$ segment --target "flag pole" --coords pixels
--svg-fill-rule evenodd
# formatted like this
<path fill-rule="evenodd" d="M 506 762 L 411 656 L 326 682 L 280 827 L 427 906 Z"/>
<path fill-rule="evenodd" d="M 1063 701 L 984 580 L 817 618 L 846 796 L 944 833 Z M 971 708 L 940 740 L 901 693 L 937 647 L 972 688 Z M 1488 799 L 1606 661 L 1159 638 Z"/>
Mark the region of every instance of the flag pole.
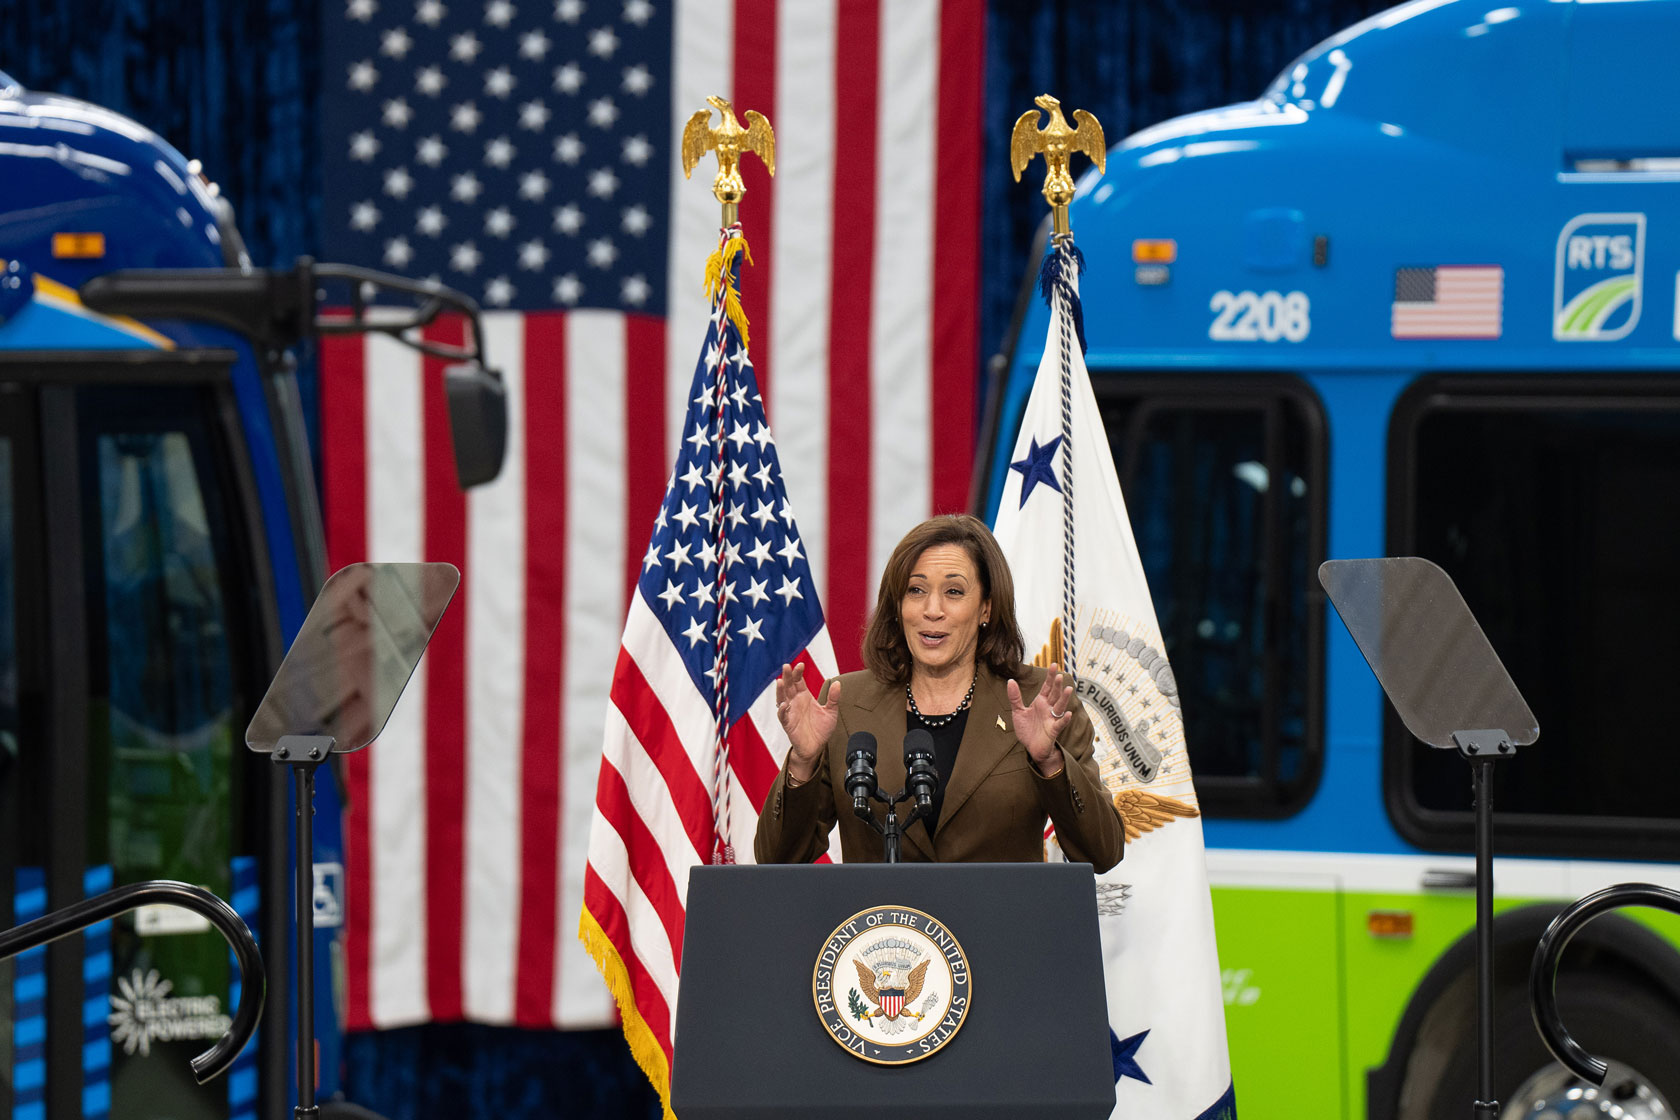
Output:
<path fill-rule="evenodd" d="M 1067 210 L 1076 192 L 1069 165 L 1073 151 L 1085 152 L 1101 173 L 1105 168 L 1106 147 L 1100 123 L 1086 110 L 1073 111 L 1074 125 L 1070 129 L 1062 115 L 1059 100 L 1045 93 L 1035 99 L 1036 107 L 1017 119 L 1011 138 L 1010 161 L 1016 182 L 1035 155 L 1044 155 L 1047 174 L 1041 191 L 1053 210 L 1053 234 L 1040 274 L 1040 290 L 1050 305 L 1058 339 L 1061 436 L 1059 446 L 1063 516 L 1063 561 L 1061 637 L 1063 671 L 1077 676 L 1076 616 L 1077 612 L 1074 528 L 1072 397 L 1071 350 L 1076 336 L 1082 353 L 1085 344 L 1077 277 L 1084 267 L 1083 258 L 1073 241 Z M 1049 113 L 1048 124 L 1039 129 L 1039 110 Z"/>
<path fill-rule="evenodd" d="M 748 345 L 748 325 L 738 290 L 739 257 L 752 258 L 738 220 L 740 202 L 747 190 L 739 170 L 740 158 L 749 152 L 760 156 L 770 174 L 774 175 L 774 133 L 769 121 L 757 111 L 746 110 L 747 127 L 742 128 L 728 99 L 714 96 L 706 98 L 711 108 L 697 111 L 684 127 L 680 157 L 686 179 L 707 151 L 715 151 L 719 163 L 712 190 L 722 209 L 718 249 L 706 261 L 705 287 L 715 320 L 726 317 L 735 329 L 743 357 Z M 713 864 L 735 864 L 729 789 L 729 672 L 728 607 L 731 595 L 728 577 L 732 560 L 727 543 L 727 522 L 724 515 L 730 487 L 726 457 L 725 405 L 730 348 L 725 338 L 708 358 L 714 369 L 709 404 L 711 441 L 715 449 L 709 481 L 717 575 L 712 587 L 715 622 L 713 637 L 712 698 L 714 749 L 712 773 Z M 710 123 L 712 109 L 719 112 L 720 124 L 714 128 Z"/>

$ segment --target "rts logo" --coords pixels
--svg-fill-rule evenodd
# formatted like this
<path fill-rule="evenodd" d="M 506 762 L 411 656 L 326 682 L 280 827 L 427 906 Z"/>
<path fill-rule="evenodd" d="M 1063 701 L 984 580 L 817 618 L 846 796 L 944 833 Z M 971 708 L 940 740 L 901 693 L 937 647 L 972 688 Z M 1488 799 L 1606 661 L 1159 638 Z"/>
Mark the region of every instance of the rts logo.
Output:
<path fill-rule="evenodd" d="M 1567 222 L 1557 240 L 1554 298 L 1553 338 L 1562 341 L 1608 341 L 1627 337 L 1639 320 L 1642 300 L 1643 248 L 1646 218 L 1643 213 L 1582 214 Z"/>

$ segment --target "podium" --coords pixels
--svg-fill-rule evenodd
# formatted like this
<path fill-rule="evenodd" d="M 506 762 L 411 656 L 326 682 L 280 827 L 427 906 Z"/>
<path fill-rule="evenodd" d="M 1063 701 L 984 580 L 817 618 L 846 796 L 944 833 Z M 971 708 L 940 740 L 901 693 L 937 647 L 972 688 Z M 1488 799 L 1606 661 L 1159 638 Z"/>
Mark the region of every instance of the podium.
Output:
<path fill-rule="evenodd" d="M 672 1108 L 679 1120 L 801 1118 L 805 1120 L 851 1120 L 883 1110 L 924 1120 L 1108 1118 L 1116 1102 L 1093 874 L 1088 864 L 870 864 L 698 867 L 691 872 L 674 1045 Z"/>

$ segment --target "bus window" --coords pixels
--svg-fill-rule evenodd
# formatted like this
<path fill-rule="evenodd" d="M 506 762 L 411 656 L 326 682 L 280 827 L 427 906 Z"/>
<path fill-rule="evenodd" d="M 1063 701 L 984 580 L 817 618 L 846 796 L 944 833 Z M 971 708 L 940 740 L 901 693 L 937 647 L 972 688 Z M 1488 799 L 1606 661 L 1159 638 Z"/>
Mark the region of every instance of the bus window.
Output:
<path fill-rule="evenodd" d="M 1437 377 L 1414 385 L 1397 405 L 1390 431 L 1390 551 L 1433 559 L 1453 577 L 1538 719 L 1541 738 L 1495 770 L 1494 805 L 1502 819 L 1495 837 L 1509 850 L 1560 856 L 1595 855 L 1630 858 L 1680 857 L 1680 801 L 1673 792 L 1680 769 L 1673 750 L 1672 688 L 1680 653 L 1680 522 L 1673 512 L 1680 485 L 1680 390 L 1672 383 L 1537 378 Z M 1470 785 L 1463 763 L 1450 752 L 1422 749 L 1393 720 L 1385 733 L 1385 786 L 1391 814 L 1403 835 L 1428 848 L 1469 848 L 1472 839 Z"/>
<path fill-rule="evenodd" d="M 202 390 L 150 389 L 143 395 L 87 388 L 79 399 L 89 622 L 89 865 L 108 865 L 114 885 L 155 878 L 178 879 L 230 896 L 232 859 L 243 850 L 242 727 L 246 704 L 237 677 L 231 613 L 239 598 L 227 589 L 230 535 L 220 480 Z M 221 936 L 173 916 L 144 929 L 133 919 L 117 922 L 111 933 L 111 1077 L 113 1114 L 146 1101 L 171 1100 L 176 1117 L 207 1120 L 227 1115 L 224 1091 L 191 1088 L 187 1060 L 221 1034 L 228 1024 L 230 965 Z"/>
<path fill-rule="evenodd" d="M 1277 816 L 1296 811 L 1311 796 L 1320 768 L 1322 602 L 1310 582 L 1324 551 L 1324 441 L 1321 409 L 1310 388 L 1290 377 L 1185 376 L 1139 377 L 1094 372 L 1093 381 L 1169 657 L 1183 697 L 1185 733 L 1202 805 L 1214 816 Z"/>

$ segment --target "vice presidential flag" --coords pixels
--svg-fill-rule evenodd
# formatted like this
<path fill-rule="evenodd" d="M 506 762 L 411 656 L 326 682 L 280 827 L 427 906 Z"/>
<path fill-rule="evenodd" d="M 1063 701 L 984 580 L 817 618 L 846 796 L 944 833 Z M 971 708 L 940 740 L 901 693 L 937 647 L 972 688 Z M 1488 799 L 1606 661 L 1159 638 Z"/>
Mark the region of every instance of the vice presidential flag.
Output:
<path fill-rule="evenodd" d="M 1058 663 L 1077 672 L 1079 693 L 1097 729 L 1097 759 L 1126 827 L 1126 850 L 1122 862 L 1097 880 L 1119 1120 L 1235 1120 L 1235 1111 L 1200 817 L 1183 731 L 1178 695 L 1079 343 L 1077 276 L 1081 263 L 1070 241 L 1051 249 L 1043 280 L 1053 310 L 1046 345 L 1018 436 L 994 528 L 1014 575 L 1017 609 L 1030 656 L 1039 664 Z"/>
<path fill-rule="evenodd" d="M 757 817 L 789 747 L 775 710 L 774 684 L 784 663 L 802 664 L 813 689 L 836 668 L 802 539 L 782 481 L 778 452 L 763 411 L 732 274 L 746 251 L 737 226 L 725 232 L 707 275 L 713 290 L 711 313 L 689 393 L 685 435 L 644 555 L 617 657 L 604 738 L 579 933 L 616 997 L 631 1050 L 667 1103 L 689 871 L 697 863 L 749 860 Z"/>
<path fill-rule="evenodd" d="M 614 1004 L 574 931 L 584 901 L 586 852 L 618 642 L 692 398 L 696 347 L 708 329 L 702 265 L 716 244 L 719 207 L 704 181 L 684 181 L 677 156 L 682 124 L 714 94 L 767 115 L 780 137 L 776 177 L 750 163 L 741 214 L 755 256 L 742 285 L 757 382 L 801 518 L 800 550 L 847 669 L 852 667 L 881 566 L 902 532 L 929 514 L 964 508 L 973 456 L 984 2 L 960 0 L 324 0 L 323 19 L 324 256 L 454 286 L 482 304 L 488 361 L 507 375 L 511 442 L 501 478 L 463 495 L 454 481 L 439 364 L 380 336 L 324 339 L 321 366 L 325 507 L 330 561 L 448 559 L 464 573 L 458 597 L 381 742 L 348 757 L 346 958 L 349 1024 L 356 1029 L 456 1020 L 567 1028 L 611 1025 Z M 459 321 L 439 323 L 432 337 L 459 339 Z"/>

